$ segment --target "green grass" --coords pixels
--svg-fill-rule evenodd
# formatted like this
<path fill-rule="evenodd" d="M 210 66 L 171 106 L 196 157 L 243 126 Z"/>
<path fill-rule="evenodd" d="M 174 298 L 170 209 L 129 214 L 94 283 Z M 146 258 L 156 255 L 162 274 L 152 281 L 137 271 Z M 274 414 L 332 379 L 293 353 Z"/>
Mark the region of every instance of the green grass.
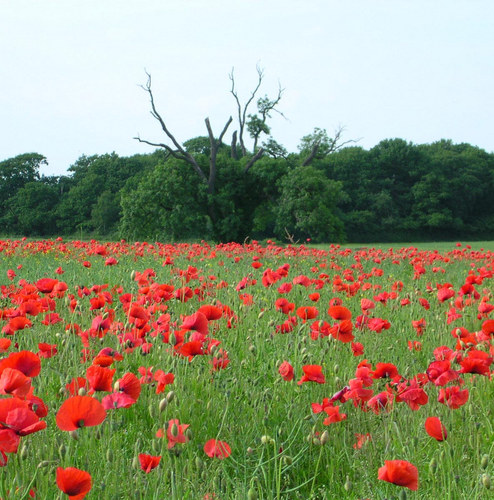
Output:
<path fill-rule="evenodd" d="M 440 304 L 425 285 L 451 282 L 457 292 L 471 270 L 492 269 L 493 255 L 474 256 L 451 243 L 436 246 L 385 244 L 375 248 L 417 247 L 421 251 L 457 252 L 449 260 L 423 261 L 427 272 L 414 280 L 408 252 L 397 265 L 380 253 L 361 252 L 360 266 L 356 266 L 355 251 L 320 253 L 327 245 L 310 246 L 308 252 L 275 255 L 260 248 L 251 252 L 218 249 L 213 257 L 210 249 L 191 255 L 186 251 L 174 256 L 174 266 L 162 266 L 165 257 L 154 252 L 116 254 L 118 266 L 104 266 L 104 258 L 67 245 L 70 253 L 51 248 L 47 253 L 18 248 L 12 255 L 0 252 L 0 284 L 7 286 L 6 269 L 16 270 L 15 286 L 21 278 L 32 284 L 42 277 L 57 277 L 68 284 L 68 293 L 75 294 L 80 306 L 71 314 L 65 298 L 56 298 L 56 310 L 65 322 L 48 326 L 41 324 L 44 314 L 32 319 L 33 327 L 16 333 L 11 339 L 22 350 L 38 351 L 38 341 L 58 345 L 58 355 L 42 361 L 41 374 L 32 381 L 34 393 L 48 404 L 47 429 L 21 438 L 19 450 L 1 471 L 0 498 L 23 498 L 31 482 L 39 498 L 63 498 L 55 483 L 56 467 L 76 467 L 91 473 L 94 482 L 88 499 L 199 499 L 206 496 L 223 499 L 263 498 L 268 499 L 401 498 L 405 490 L 408 498 L 486 499 L 491 494 L 481 478 L 494 473 L 493 383 L 485 376 L 464 374 L 465 385 L 471 393 L 467 404 L 454 411 L 437 402 L 438 387 L 427 384 L 428 404 L 413 412 L 405 403 L 396 403 L 391 411 L 377 414 L 354 407 L 350 401 L 340 406 L 347 420 L 324 427 L 324 414 L 313 414 L 310 404 L 331 396 L 355 377 L 356 366 L 364 357 L 374 366 L 379 362 L 392 362 L 406 379 L 425 372 L 438 346 L 456 347 L 452 327 L 464 326 L 470 331 L 479 331 L 483 322 L 477 318 L 478 299 L 462 311 L 463 317 L 452 324 L 445 324 L 449 303 Z M 154 283 L 172 283 L 177 289 L 183 284 L 177 271 L 194 265 L 205 280 L 192 279 L 187 285 L 193 289 L 203 287 L 205 301 L 199 302 L 197 295 L 185 303 L 173 299 L 163 303 L 177 327 L 203 304 L 221 304 L 231 307 L 238 319 L 230 329 L 225 317 L 211 323 L 210 334 L 228 354 L 230 362 L 226 369 L 211 372 L 211 355 L 194 357 L 192 361 L 172 354 L 170 345 L 146 334 L 153 347 L 145 356 L 138 348 L 115 364 L 114 380 L 143 366 L 175 373 L 175 382 L 162 394 L 155 394 L 155 385 L 143 385 L 139 400 L 133 407 L 109 411 L 103 425 L 77 430 L 77 439 L 57 427 L 54 417 L 67 395 L 63 387 L 74 377 L 85 375 L 89 362 L 81 363 L 81 339 L 63 330 L 66 323 L 78 323 L 85 331 L 98 311 L 90 311 L 89 297 L 77 298 L 76 287 L 109 284 L 116 319 L 127 332 L 131 328 L 118 297 L 123 293 L 138 295 L 139 285 L 131 279 L 133 271 L 155 270 Z M 355 340 L 364 344 L 365 354 L 354 358 L 350 346 L 328 337 L 314 341 L 309 337 L 310 324 L 299 321 L 291 333 L 276 333 L 276 327 L 287 318 L 274 307 L 279 285 L 303 274 L 315 279 L 321 273 L 329 274 L 329 282 L 319 290 L 318 319 L 334 322 L 327 314 L 329 300 L 339 297 L 355 318 L 360 312 L 360 299 L 391 291 L 393 283 L 403 281 L 403 289 L 385 305 L 377 303 L 372 315 L 390 320 L 391 328 L 380 333 L 354 330 Z M 414 492 L 377 479 L 377 472 L 386 460 L 404 459 L 418 467 L 420 488 Z M 191 441 L 167 451 L 167 441 L 154 436 L 171 418 L 190 425 Z M 352 266 L 355 279 L 374 287 L 351 296 L 334 290 L 331 281 Z M 203 451 L 204 443 L 214 437 L 230 444 L 233 454 L 224 460 L 209 458 Z M 426 434 L 423 423 L 428 416 L 439 416 L 448 430 L 448 440 L 439 443 Z M 265 268 L 276 269 L 284 263 L 290 263 L 289 275 L 268 289 L 260 283 Z M 306 383 L 298 385 L 303 365 L 321 364 L 326 384 Z M 316 289 L 296 285 L 285 297 L 297 307 L 311 305 L 308 295 Z M 239 292 L 253 294 L 254 305 L 244 306 L 234 286 L 249 273 L 258 283 Z M 138 468 L 137 454 L 162 455 L 160 466 L 147 475 Z M 103 339 L 90 338 L 90 349 L 97 353 L 103 346 L 123 351 L 116 335 L 108 333 Z M 291 382 L 282 381 L 277 369 L 284 359 L 294 365 L 295 379 Z M 487 276 L 476 289 L 492 303 L 492 278 Z M 410 322 L 424 317 L 428 323 L 424 335 L 418 338 Z M 360 449 L 354 449 L 355 433 L 370 433 L 373 439 Z M 17 307 L 5 291 L 1 298 L 0 309 Z M 494 248 L 493 242 L 472 242 L 472 250 Z M 407 340 L 421 340 L 421 351 L 409 351 Z M 160 412 L 160 402 L 170 390 L 176 395 Z M 259 255 L 263 268 L 256 270 L 251 267 L 252 255 Z M 372 387 L 376 393 L 386 388 L 386 380 L 376 380 Z M 417 300 L 425 296 L 432 307 L 426 312 Z M 321 446 L 319 438 L 327 430 L 329 441 Z M 61 277 L 54 274 L 59 265 L 66 271 Z M 80 265 L 86 259 L 93 263 L 89 270 Z M 222 279 L 229 283 L 227 287 L 215 288 Z M 403 298 L 410 298 L 410 305 L 400 306 Z M 380 267 L 382 277 L 371 271 Z M 235 263 L 235 251 L 242 259 Z M 440 266 L 445 272 L 431 270 Z"/>

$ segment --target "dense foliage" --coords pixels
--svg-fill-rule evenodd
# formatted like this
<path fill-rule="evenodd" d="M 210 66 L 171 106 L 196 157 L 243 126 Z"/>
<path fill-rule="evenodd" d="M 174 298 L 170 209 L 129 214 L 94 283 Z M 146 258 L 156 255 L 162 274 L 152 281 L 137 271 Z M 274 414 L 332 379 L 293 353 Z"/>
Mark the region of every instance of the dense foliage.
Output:
<path fill-rule="evenodd" d="M 160 151 L 123 158 L 114 153 L 81 158 L 68 169 L 68 175 L 47 178 L 39 173 L 47 159 L 38 153 L 25 154 L 0 162 L 0 226 L 6 234 L 41 236 L 78 234 L 139 239 L 181 240 L 195 238 L 212 239 L 218 241 L 242 241 L 248 238 L 311 239 L 315 241 L 394 241 L 493 237 L 494 206 L 489 200 L 494 188 L 494 155 L 470 144 L 455 144 L 445 139 L 432 144 L 418 145 L 399 139 L 384 140 L 369 150 L 356 146 L 344 148 L 327 154 L 330 143 L 324 131 L 316 129 L 313 134 L 303 138 L 298 153 L 287 154 L 277 143 L 250 167 L 246 167 L 253 154 L 236 158 L 230 146 L 220 144 L 215 159 L 217 172 L 213 189 L 204 184 L 189 163 Z M 209 170 L 210 151 L 208 138 L 198 137 L 185 142 L 184 146 L 204 172 Z M 307 157 L 314 140 L 320 141 L 320 147 L 308 165 Z"/>

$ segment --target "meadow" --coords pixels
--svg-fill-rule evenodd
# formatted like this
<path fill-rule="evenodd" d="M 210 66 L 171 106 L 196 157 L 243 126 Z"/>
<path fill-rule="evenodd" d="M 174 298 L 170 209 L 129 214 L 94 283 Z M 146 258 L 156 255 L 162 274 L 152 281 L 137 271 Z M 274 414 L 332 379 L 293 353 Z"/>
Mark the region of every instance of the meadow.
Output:
<path fill-rule="evenodd" d="M 69 241 L 55 240 L 0 239 L 0 498 L 143 499 L 432 499 L 491 498 L 491 478 L 494 474 L 494 388 L 491 380 L 494 351 L 494 246 L 492 242 L 399 246 L 279 245 L 273 242 L 236 244 Z"/>

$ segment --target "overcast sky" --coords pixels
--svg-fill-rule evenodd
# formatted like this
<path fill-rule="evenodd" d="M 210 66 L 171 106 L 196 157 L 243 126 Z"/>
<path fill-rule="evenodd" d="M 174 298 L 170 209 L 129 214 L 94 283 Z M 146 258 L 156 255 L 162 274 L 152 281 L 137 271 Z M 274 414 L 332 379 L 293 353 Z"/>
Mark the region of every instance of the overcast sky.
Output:
<path fill-rule="evenodd" d="M 154 149 L 132 139 L 138 134 L 152 142 L 165 140 L 156 121 L 150 116 L 148 97 L 138 85 L 146 83 L 145 69 L 151 73 L 157 107 L 180 142 L 205 133 L 204 118 L 209 117 L 217 135 L 235 108 L 228 75 L 234 66 L 240 99 L 245 99 L 256 82 L 256 63 L 266 70 L 261 95 L 275 96 L 279 81 L 285 90 L 280 108 L 287 118 L 275 117 L 271 122 L 273 137 L 290 151 L 296 151 L 300 138 L 319 126 L 330 133 L 340 125 L 346 127 L 345 139 L 361 139 L 359 144 L 368 149 L 383 139 L 398 137 L 417 143 L 428 143 L 444 138 L 470 143 L 494 152 L 494 1 L 488 0 L 109 0 L 0 0 L 0 161 L 25 152 L 39 152 L 49 159 L 44 174 L 61 174 L 82 155 L 116 152 L 121 155 L 150 152 Z"/>

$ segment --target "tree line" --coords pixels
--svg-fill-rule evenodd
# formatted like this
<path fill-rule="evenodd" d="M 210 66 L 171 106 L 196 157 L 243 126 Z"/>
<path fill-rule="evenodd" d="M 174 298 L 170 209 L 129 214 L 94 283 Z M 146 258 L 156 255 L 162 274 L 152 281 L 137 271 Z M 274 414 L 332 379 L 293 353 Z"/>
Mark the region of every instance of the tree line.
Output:
<path fill-rule="evenodd" d="M 63 176 L 45 176 L 40 173 L 48 160 L 39 153 L 27 153 L 0 162 L 0 226 L 4 235 L 97 237 L 177 241 L 197 238 L 220 241 L 243 241 L 247 238 L 261 239 L 275 237 L 280 241 L 299 241 L 341 242 L 400 241 L 467 238 L 485 239 L 494 237 L 494 205 L 491 200 L 494 189 L 494 154 L 469 144 L 443 140 L 430 144 L 414 144 L 401 139 L 388 139 L 367 150 L 355 144 L 336 148 L 335 137 L 330 138 L 324 130 L 316 129 L 302 140 L 297 152 L 290 153 L 270 138 L 250 152 L 235 137 L 230 144 L 223 144 L 222 135 L 215 137 L 207 119 L 207 136 L 193 138 L 172 149 L 153 143 L 158 148 L 154 153 L 122 157 L 115 153 L 80 157 Z M 268 127 L 259 112 L 243 123 L 253 139 Z"/>

